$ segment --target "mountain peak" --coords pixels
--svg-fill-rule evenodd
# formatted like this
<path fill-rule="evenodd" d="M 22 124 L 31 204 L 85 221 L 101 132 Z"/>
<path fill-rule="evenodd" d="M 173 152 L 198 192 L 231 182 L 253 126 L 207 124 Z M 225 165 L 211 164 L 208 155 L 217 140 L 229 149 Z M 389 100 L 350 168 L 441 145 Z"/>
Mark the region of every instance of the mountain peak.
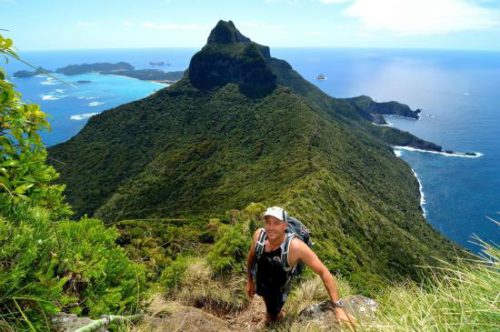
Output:
<path fill-rule="evenodd" d="M 211 32 L 206 43 L 210 44 L 219 43 L 223 44 L 238 43 L 250 43 L 251 41 L 250 39 L 239 32 L 232 21 L 227 21 L 220 20 Z"/>
<path fill-rule="evenodd" d="M 239 32 L 232 21 L 227 21 L 220 20 L 210 34 L 206 45 L 192 57 L 188 72 L 189 80 L 196 88 L 206 90 L 213 90 L 230 83 L 238 84 L 241 92 L 250 97 L 262 97 L 273 91 L 277 87 L 276 77 L 269 65 L 271 59 L 269 47 L 257 44 Z"/>

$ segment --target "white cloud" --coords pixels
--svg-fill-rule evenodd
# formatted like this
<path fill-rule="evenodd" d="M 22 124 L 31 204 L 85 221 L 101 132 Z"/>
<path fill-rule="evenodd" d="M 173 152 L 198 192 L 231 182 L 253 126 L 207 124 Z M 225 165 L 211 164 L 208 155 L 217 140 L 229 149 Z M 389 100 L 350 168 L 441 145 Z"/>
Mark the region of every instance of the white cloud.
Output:
<path fill-rule="evenodd" d="M 143 22 L 142 27 L 150 29 L 165 30 L 178 30 L 189 31 L 200 30 L 205 31 L 211 27 L 209 27 L 204 25 L 194 24 L 185 24 L 167 23 L 163 23 Z"/>
<path fill-rule="evenodd" d="M 72 120 L 79 121 L 87 119 L 99 113 L 95 112 L 91 112 L 93 113 L 86 113 L 71 115 L 70 118 Z"/>
<path fill-rule="evenodd" d="M 460 31 L 491 29 L 500 26 L 500 12 L 495 9 L 488 9 L 464 0 L 380 0 L 376 1 L 370 0 L 356 0 L 343 13 L 347 15 L 359 19 L 364 29 L 371 31 L 386 31 L 404 35 L 431 34 L 439 34 Z"/>

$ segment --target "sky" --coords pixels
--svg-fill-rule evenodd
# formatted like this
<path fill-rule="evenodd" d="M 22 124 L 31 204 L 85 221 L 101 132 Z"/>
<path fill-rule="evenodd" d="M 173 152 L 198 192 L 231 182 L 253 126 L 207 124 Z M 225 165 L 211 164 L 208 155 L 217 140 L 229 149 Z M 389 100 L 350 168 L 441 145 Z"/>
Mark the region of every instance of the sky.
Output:
<path fill-rule="evenodd" d="M 132 48 L 159 47 L 188 47 L 199 48 L 204 45 L 211 30 L 219 20 L 232 20 L 240 32 L 260 44 L 275 47 L 320 47 L 407 48 L 486 50 L 500 51 L 500 0 L 252 0 L 215 0 L 84 0 L 0 0 L 0 28 L 10 31 L 0 31 L 5 37 L 12 38 L 18 51 L 71 49 Z"/>

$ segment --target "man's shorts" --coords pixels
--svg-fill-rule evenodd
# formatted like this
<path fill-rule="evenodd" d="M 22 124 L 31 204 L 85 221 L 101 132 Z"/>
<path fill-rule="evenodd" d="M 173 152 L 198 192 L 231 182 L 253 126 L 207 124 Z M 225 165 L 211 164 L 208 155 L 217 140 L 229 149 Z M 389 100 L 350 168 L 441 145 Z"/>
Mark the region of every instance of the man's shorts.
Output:
<path fill-rule="evenodd" d="M 269 315 L 272 318 L 276 318 L 280 312 L 284 304 L 288 294 L 287 293 L 283 293 L 278 290 L 279 291 L 270 292 L 266 292 L 266 293 L 262 295 L 266 306 L 266 310 Z"/>

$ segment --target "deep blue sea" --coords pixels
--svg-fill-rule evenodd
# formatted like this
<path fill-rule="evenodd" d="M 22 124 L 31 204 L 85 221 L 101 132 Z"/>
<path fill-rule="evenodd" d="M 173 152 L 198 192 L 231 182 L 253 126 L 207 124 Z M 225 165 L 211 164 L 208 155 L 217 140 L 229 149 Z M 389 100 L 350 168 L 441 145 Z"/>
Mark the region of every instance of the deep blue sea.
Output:
<path fill-rule="evenodd" d="M 500 134 L 500 53 L 463 51 L 375 49 L 279 49 L 272 49 L 272 56 L 286 60 L 305 78 L 333 97 L 351 97 L 365 94 L 380 102 L 395 100 L 423 110 L 421 118 L 417 121 L 394 117 L 386 118 L 390 124 L 451 150 L 480 152 L 482 156 L 478 158 L 452 157 L 424 152 L 398 150 L 397 154 L 408 162 L 417 175 L 424 195 L 423 206 L 427 220 L 445 236 L 476 252 L 480 249 L 471 242 L 473 233 L 487 241 L 500 243 L 500 227 L 488 218 L 500 220 L 500 145 L 498 145 Z M 40 104 L 43 110 L 50 115 L 52 131 L 43 135 L 46 144 L 51 145 L 67 140 L 80 130 L 91 115 L 122 104 L 145 97 L 166 85 L 122 77 L 87 74 L 70 77 L 57 76 L 70 84 L 64 84 L 43 76 L 21 79 L 11 78 L 25 100 Z M 116 50 L 55 51 L 26 52 L 19 54 L 31 63 L 51 70 L 71 64 L 126 61 L 138 68 L 151 68 L 149 61 L 167 61 L 171 65 L 161 68 L 167 71 L 182 70 L 188 67 L 190 58 L 197 49 L 122 49 Z M 30 70 L 24 65 L 12 61 L 4 68 L 11 74 L 20 69 Z M 320 72 L 328 77 L 324 82 L 315 79 Z M 77 80 L 91 80 L 90 84 L 76 84 Z"/>

